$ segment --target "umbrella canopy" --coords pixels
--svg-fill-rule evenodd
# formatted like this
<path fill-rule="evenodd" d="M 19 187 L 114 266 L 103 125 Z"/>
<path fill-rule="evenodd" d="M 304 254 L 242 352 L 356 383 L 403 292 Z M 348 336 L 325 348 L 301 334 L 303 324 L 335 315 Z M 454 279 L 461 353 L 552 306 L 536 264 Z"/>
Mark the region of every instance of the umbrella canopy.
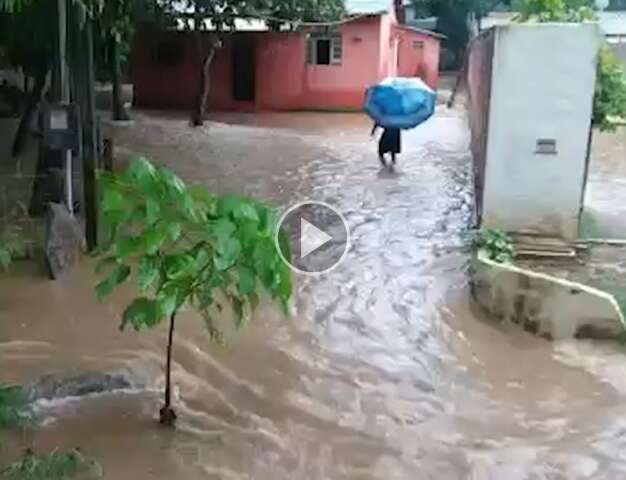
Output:
<path fill-rule="evenodd" d="M 407 129 L 413 128 L 424 122 L 433 114 L 435 107 L 436 93 L 419 78 L 397 77 L 389 77 L 380 83 L 368 88 L 365 95 L 364 109 L 373 120 L 380 126 Z"/>

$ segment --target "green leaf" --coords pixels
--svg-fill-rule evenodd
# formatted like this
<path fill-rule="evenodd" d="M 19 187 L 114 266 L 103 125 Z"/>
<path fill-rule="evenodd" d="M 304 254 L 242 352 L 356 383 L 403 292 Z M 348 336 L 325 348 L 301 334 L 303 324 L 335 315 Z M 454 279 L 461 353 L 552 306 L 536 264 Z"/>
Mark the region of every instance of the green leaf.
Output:
<path fill-rule="evenodd" d="M 160 261 L 158 257 L 154 256 L 145 256 L 140 259 L 137 275 L 139 287 L 141 291 L 146 291 L 152 286 L 159 276 L 160 270 Z"/>
<path fill-rule="evenodd" d="M 0 383 L 0 429 L 12 428 L 22 426 L 30 422 L 32 411 L 22 388 L 18 386 L 8 385 Z"/>
<path fill-rule="evenodd" d="M 171 221 L 165 223 L 165 230 L 167 235 L 167 239 L 171 242 L 177 241 L 180 237 L 182 233 L 182 227 L 180 223 Z"/>
<path fill-rule="evenodd" d="M 226 238 L 218 240 L 218 248 L 217 246 L 218 255 L 215 259 L 215 265 L 218 270 L 224 271 L 233 265 L 236 261 L 241 251 L 241 245 L 238 239 L 234 238 Z"/>
<path fill-rule="evenodd" d="M 113 290 L 127 279 L 130 274 L 131 270 L 129 266 L 123 265 L 118 265 L 109 275 L 106 279 L 100 282 L 95 288 L 97 297 L 100 299 L 102 299 L 112 292 Z"/>
<path fill-rule="evenodd" d="M 213 229 L 213 234 L 217 237 L 215 238 L 221 239 L 229 237 L 236 231 L 236 227 L 234 223 L 225 218 L 221 218 L 214 224 Z"/>
<path fill-rule="evenodd" d="M 155 255 L 161 248 L 168 238 L 168 233 L 165 226 L 161 223 L 157 223 L 146 228 L 141 237 L 141 247 L 145 249 L 145 252 L 149 255 Z"/>
<path fill-rule="evenodd" d="M 233 218 L 237 220 L 249 220 L 259 222 L 260 218 L 254 203 L 249 200 L 236 195 L 227 195 L 222 198 L 219 206 L 219 210 L 224 216 L 232 215 Z"/>
<path fill-rule="evenodd" d="M 157 221 L 161 212 L 161 208 L 160 203 L 157 199 L 150 196 L 145 197 L 146 215 L 146 221 L 151 224 Z"/>
<path fill-rule="evenodd" d="M 135 157 L 131 162 L 128 168 L 123 172 L 122 177 L 141 187 L 145 187 L 153 183 L 157 173 L 157 169 L 146 159 L 142 157 Z"/>
<path fill-rule="evenodd" d="M 114 248 L 114 255 L 119 258 L 124 259 L 134 255 L 140 252 L 143 246 L 143 241 L 142 237 L 131 236 L 122 238 L 115 243 Z"/>
<path fill-rule="evenodd" d="M 159 315 L 168 318 L 178 309 L 182 302 L 180 300 L 180 293 L 178 288 L 174 285 L 170 285 L 159 292 L 157 298 Z"/>
<path fill-rule="evenodd" d="M 113 188 L 114 187 L 110 187 L 104 191 L 101 206 L 104 213 L 111 211 L 120 212 L 126 210 L 127 206 L 127 200 L 123 197 L 121 193 Z"/>
<path fill-rule="evenodd" d="M 247 295 L 254 291 L 255 285 L 255 279 L 254 272 L 248 268 L 244 267 L 240 267 L 238 273 L 239 273 L 238 280 L 238 290 L 241 295 Z"/>
<path fill-rule="evenodd" d="M 139 330 L 143 327 L 151 328 L 160 322 L 162 318 L 159 314 L 160 312 L 156 301 L 145 297 L 138 297 L 124 310 L 122 322 L 120 329 L 124 329 L 127 324 L 130 324 L 135 330 Z"/>
<path fill-rule="evenodd" d="M 264 287 L 271 291 L 273 283 L 274 275 L 272 265 L 269 260 L 276 256 L 275 249 L 266 242 L 260 242 L 255 245 L 253 255 L 254 268 Z"/>
<path fill-rule="evenodd" d="M 165 265 L 166 274 L 168 279 L 175 280 L 180 280 L 196 271 L 196 264 L 195 259 L 193 256 L 186 254 L 177 254 L 168 256 Z"/>

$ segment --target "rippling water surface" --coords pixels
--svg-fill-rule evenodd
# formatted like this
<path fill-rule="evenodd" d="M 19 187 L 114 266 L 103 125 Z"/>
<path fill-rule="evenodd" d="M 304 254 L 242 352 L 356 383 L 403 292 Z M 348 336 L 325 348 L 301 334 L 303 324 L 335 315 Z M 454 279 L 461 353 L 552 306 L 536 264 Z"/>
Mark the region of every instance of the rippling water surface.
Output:
<path fill-rule="evenodd" d="M 139 151 L 170 167 L 189 183 L 200 182 L 217 191 L 239 191 L 264 198 L 282 207 L 310 198 L 335 205 L 349 221 L 353 246 L 341 266 L 321 278 L 298 277 L 293 316 L 285 318 L 269 304 L 263 304 L 251 324 L 225 348 L 212 346 L 193 311 L 182 314 L 176 336 L 174 377 L 180 422 L 176 432 L 159 428 L 154 420 L 160 401 L 165 331 L 119 333 L 119 314 L 132 293 L 124 290 L 102 305 L 94 301 L 92 265 L 87 262 L 58 282 L 48 282 L 33 268 L 19 268 L 13 275 L 0 277 L 0 358 L 3 380 L 26 381 L 51 372 L 122 371 L 137 387 L 113 394 L 55 401 L 40 405 L 48 424 L 32 438 L 37 446 L 79 445 L 101 462 L 109 479 L 312 479 L 626 479 L 626 387 L 622 353 L 617 346 L 587 343 L 551 343 L 491 322 L 469 303 L 467 284 L 467 256 L 462 247 L 470 215 L 470 162 L 465 122 L 460 112 L 443 110 L 423 127 L 404 135 L 399 167 L 395 173 L 380 170 L 366 120 L 359 116 L 302 114 L 224 116 L 202 129 L 189 129 L 186 119 L 157 114 L 140 114 L 134 127 L 117 133 L 120 158 Z"/>

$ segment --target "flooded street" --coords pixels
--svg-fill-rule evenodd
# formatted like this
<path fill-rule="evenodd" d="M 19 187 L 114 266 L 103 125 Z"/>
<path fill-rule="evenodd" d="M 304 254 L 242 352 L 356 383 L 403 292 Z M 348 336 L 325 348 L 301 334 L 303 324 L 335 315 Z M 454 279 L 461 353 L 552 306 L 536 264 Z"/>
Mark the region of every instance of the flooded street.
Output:
<path fill-rule="evenodd" d="M 470 302 L 464 236 L 471 223 L 471 163 L 465 119 L 459 111 L 442 110 L 427 123 L 403 136 L 403 151 L 395 174 L 380 169 L 367 120 L 359 115 L 285 114 L 221 116 L 200 129 L 190 129 L 186 117 L 139 113 L 135 126 L 117 132 L 116 143 L 121 160 L 137 152 L 175 170 L 187 183 L 201 183 L 216 192 L 234 191 L 259 196 L 284 209 L 301 200 L 319 200 L 333 205 L 348 219 L 353 246 L 340 266 L 322 277 L 297 276 L 293 315 L 287 318 L 269 303 L 262 304 L 250 325 L 224 347 L 213 346 L 194 312 L 180 314 L 174 349 L 174 376 L 179 422 L 176 432 L 160 428 L 155 420 L 161 401 L 166 328 L 140 333 L 118 331 L 120 315 L 132 292 L 123 290 L 104 303 L 95 301 L 93 266 L 89 260 L 57 283 L 48 282 L 35 267 L 20 267 L 0 278 L 0 359 L 4 381 L 27 382 L 48 373 L 121 372 L 134 386 L 121 392 L 39 403 L 47 425 L 31 437 L 37 447 L 78 446 L 102 464 L 107 479 L 412 480 L 622 479 L 626 477 L 626 375 L 622 347 L 616 344 L 577 342 L 552 343 L 485 318 Z"/>

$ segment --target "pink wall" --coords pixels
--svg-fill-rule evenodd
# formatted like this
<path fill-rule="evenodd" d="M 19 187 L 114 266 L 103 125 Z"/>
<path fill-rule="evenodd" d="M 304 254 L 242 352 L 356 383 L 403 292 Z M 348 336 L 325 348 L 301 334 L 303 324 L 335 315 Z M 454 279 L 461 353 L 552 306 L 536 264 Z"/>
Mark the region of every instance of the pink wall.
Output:
<path fill-rule="evenodd" d="M 134 103 L 140 106 L 152 108 L 191 108 L 198 83 L 198 71 L 193 60 L 193 38 L 184 32 L 166 32 L 151 30 L 143 30 L 133 38 L 133 45 L 131 51 L 132 78 L 134 86 Z M 166 38 L 173 41 L 179 48 L 181 53 L 181 63 L 171 67 L 155 63 L 152 58 L 152 47 L 157 39 Z"/>
<path fill-rule="evenodd" d="M 380 25 L 380 17 L 374 17 L 344 24 L 341 28 L 343 53 L 341 65 L 304 65 L 303 89 L 301 99 L 302 108 L 361 108 L 366 87 L 379 81 L 381 77 L 378 67 L 378 59 L 373 53 L 379 50 L 381 34 Z"/>
<path fill-rule="evenodd" d="M 210 85 L 209 106 L 214 109 L 245 110 L 263 109 L 282 110 L 307 109 L 361 109 L 365 89 L 387 76 L 396 75 L 413 76 L 422 72 L 425 81 L 434 87 L 437 81 L 439 39 L 395 26 L 395 16 L 392 13 L 364 18 L 340 26 L 342 38 L 342 65 L 306 65 L 305 52 L 306 33 L 301 32 L 277 32 L 235 33 L 238 38 L 248 36 L 254 45 L 255 71 L 255 102 L 237 102 L 232 97 L 232 38 L 226 38 L 223 47 L 217 52 L 210 70 Z M 133 45 L 132 60 L 136 104 L 140 106 L 162 108 L 190 108 L 198 88 L 198 67 L 193 36 L 186 32 L 166 32 L 142 31 L 137 36 Z M 162 39 L 173 40 L 181 51 L 180 63 L 171 67 L 154 62 L 152 46 Z M 425 42 L 422 53 L 412 48 L 413 38 Z"/>
<path fill-rule="evenodd" d="M 438 78 L 439 48 L 440 43 L 437 38 L 427 34 L 408 29 L 409 28 L 396 27 L 394 34 L 397 36 L 399 45 L 398 52 L 398 67 L 397 76 L 416 76 L 422 79 L 435 90 L 437 88 Z M 421 42 L 422 48 L 415 48 L 415 42 Z"/>

